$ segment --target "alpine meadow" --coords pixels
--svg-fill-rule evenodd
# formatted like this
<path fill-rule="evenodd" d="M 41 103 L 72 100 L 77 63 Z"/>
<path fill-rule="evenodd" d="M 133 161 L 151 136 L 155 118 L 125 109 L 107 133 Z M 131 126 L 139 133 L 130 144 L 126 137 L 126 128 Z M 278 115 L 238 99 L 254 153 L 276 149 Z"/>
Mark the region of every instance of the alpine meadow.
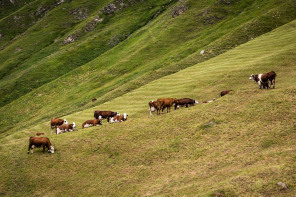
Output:
<path fill-rule="evenodd" d="M 204 196 L 221 197 L 254 196 L 294 197 L 296 193 L 296 0 L 71 0 L 0 0 L 0 179 L 0 196 Z M 189 98 L 199 102 L 180 107 L 181 98 Z M 64 127 L 53 125 L 53 119 L 59 118 Z M 233 90 L 225 95 L 219 95 L 224 90 Z M 155 102 L 155 112 L 148 104 Z M 274 71 L 275 80 L 267 73 Z M 168 98 L 173 102 L 165 105 Z"/>

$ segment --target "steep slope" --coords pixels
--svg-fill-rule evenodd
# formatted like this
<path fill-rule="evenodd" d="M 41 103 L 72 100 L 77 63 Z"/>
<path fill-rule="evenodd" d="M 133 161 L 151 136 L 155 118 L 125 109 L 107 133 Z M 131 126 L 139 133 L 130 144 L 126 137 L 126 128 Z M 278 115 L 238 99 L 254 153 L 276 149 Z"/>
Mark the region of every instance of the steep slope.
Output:
<path fill-rule="evenodd" d="M 33 123 L 85 109 L 97 104 L 106 102 L 148 83 L 156 79 L 175 72 L 220 54 L 240 44 L 248 41 L 295 18 L 295 1 L 233 1 L 229 3 L 222 1 L 189 1 L 185 3 L 179 2 L 169 7 L 165 7 L 170 2 L 148 1 L 155 4 L 155 10 L 147 4 L 136 4 L 129 8 L 121 10 L 110 17 L 105 26 L 107 35 L 114 31 L 110 36 L 103 36 L 103 44 L 98 36 L 105 35 L 104 29 L 97 28 L 91 33 L 83 36 L 74 43 L 62 47 L 61 50 L 37 62 L 23 71 L 17 71 L 1 81 L 1 87 L 8 90 L 2 91 L 8 101 L 21 97 L 0 109 L 3 119 L 0 127 L 2 131 L 6 131 L 10 128 L 15 127 L 9 134 L 27 125 L 29 121 Z M 110 50 L 100 51 L 106 42 L 117 45 Z M 125 29 L 127 22 L 132 25 L 128 27 L 128 37 L 123 42 L 120 37 L 125 34 Z M 183 6 L 188 6 L 180 16 L 172 16 L 175 10 L 182 12 Z M 148 14 L 142 19 L 136 20 L 143 12 Z M 92 97 L 98 97 L 96 104 L 91 102 Z M 147 19 L 152 17 L 154 19 L 148 23 Z M 205 50 L 205 54 L 200 54 L 200 50 Z M 71 33 L 78 31 L 79 27 Z M 148 8 L 153 10 L 146 12 Z M 4 94 L 11 91 L 11 94 Z M 160 9 L 164 6 L 165 10 Z"/>
<path fill-rule="evenodd" d="M 16 0 L 18 1 L 12 0 L 2 0 L 0 3 L 0 19 L 2 19 L 8 16 L 14 12 L 20 9 L 24 6 L 35 0 Z"/>
<path fill-rule="evenodd" d="M 77 195 L 100 196 L 268 196 L 294 196 L 296 189 L 296 169 L 294 164 L 296 156 L 295 110 L 296 58 L 295 54 L 296 44 L 296 19 L 294 21 L 210 60 L 200 63 L 176 73 L 154 81 L 120 97 L 92 108 L 63 117 L 70 122 L 75 121 L 78 126 L 85 120 L 92 119 L 94 109 L 108 109 L 130 114 L 128 120 L 120 124 L 105 124 L 96 128 L 90 128 L 60 135 L 51 135 L 48 120 L 1 139 L 1 163 L 3 175 L 0 179 L 1 194 L 8 196 L 25 195 L 73 196 Z M 149 116 L 147 103 L 160 97 L 190 97 L 202 101 L 217 97 L 213 103 L 199 104 L 193 107 L 180 109 L 167 114 Z M 41 150 L 36 150 L 33 155 L 27 155 L 28 137 L 38 131 L 44 131 L 55 146 L 56 152 L 52 155 L 42 155 Z M 258 85 L 248 80 L 251 73 L 257 73 L 273 70 L 277 73 L 276 89 L 259 90 Z M 233 88 L 235 93 L 217 99 L 219 91 Z M 283 182 L 288 186 L 284 190 L 278 183 Z"/>
<path fill-rule="evenodd" d="M 135 2 L 130 5 L 126 3 L 124 9 L 116 11 L 110 13 L 104 10 L 108 1 L 100 1 L 100 4 L 95 1 L 89 1 L 85 3 L 77 1 L 62 5 L 49 12 L 40 22 L 31 28 L 19 39 L 4 49 L 0 52 L 1 60 L 0 58 L 1 69 L 0 76 L 2 77 L 1 84 L 1 89 L 2 106 L 27 93 L 90 61 L 96 57 L 107 51 L 126 38 L 136 30 L 147 23 L 156 13 L 160 12 L 169 1 L 152 1 L 140 3 Z M 4 21 L 4 25 L 6 25 L 8 21 Z M 75 42 L 76 44 L 66 45 Z"/>

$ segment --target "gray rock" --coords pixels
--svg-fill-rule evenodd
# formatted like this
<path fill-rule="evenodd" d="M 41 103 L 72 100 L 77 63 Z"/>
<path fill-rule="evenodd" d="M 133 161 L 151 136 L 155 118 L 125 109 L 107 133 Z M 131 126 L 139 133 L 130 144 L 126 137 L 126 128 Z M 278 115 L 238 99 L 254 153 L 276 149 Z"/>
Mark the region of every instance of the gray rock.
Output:
<path fill-rule="evenodd" d="M 286 184 L 282 182 L 278 182 L 277 184 L 283 188 L 281 189 L 287 189 L 287 188 Z"/>

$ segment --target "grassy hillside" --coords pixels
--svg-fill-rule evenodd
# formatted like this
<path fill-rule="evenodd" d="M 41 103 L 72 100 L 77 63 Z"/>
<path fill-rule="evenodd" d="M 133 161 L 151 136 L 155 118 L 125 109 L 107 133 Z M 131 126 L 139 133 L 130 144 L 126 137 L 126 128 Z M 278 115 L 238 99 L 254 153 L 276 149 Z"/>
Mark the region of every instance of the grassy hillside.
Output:
<path fill-rule="evenodd" d="M 1 88 L 1 110 L 2 118 L 0 129 L 6 135 L 12 133 L 29 124 L 34 124 L 41 121 L 47 121 L 51 118 L 68 114 L 86 109 L 113 99 L 140 87 L 154 80 L 178 71 L 221 54 L 230 49 L 295 19 L 295 1 L 228 1 L 185 1 L 165 1 L 137 1 L 113 13 L 98 12 L 105 4 L 96 4 L 91 1 L 86 5 L 91 7 L 88 16 L 80 22 L 75 22 L 68 33 L 66 28 L 61 33 L 53 26 L 48 25 L 48 28 L 52 28 L 53 36 L 44 38 L 44 32 L 48 32 L 43 21 L 52 21 L 59 26 L 60 20 L 53 20 L 57 17 L 77 17 L 70 14 L 69 10 L 81 9 L 81 2 L 75 1 L 61 5 L 51 11 L 37 24 L 30 29 L 27 36 L 11 44 L 0 52 L 1 57 L 4 57 L 1 67 L 3 76 L 0 82 Z M 89 32 L 85 32 L 85 28 L 97 18 L 104 20 Z M 33 42 L 30 46 L 23 43 L 30 43 L 38 34 L 41 39 L 50 39 L 40 45 Z M 28 50 L 23 50 L 18 55 L 14 55 L 18 45 L 28 46 Z M 75 37 L 76 41 L 70 44 L 65 44 L 64 40 L 70 36 Z M 178 16 L 173 14 L 176 10 L 182 12 L 183 7 L 185 12 Z M 95 104 L 90 101 L 93 97 L 99 98 Z M 65 13 L 63 5 L 71 6 Z M 200 54 L 200 50 L 205 50 L 205 54 Z M 37 47 L 33 47 L 34 43 Z"/>
<path fill-rule="evenodd" d="M 94 107 L 65 116 L 69 122 L 75 121 L 79 126 L 78 131 L 57 135 L 51 135 L 48 120 L 38 123 L 1 139 L 1 167 L 0 189 L 2 195 L 11 196 L 29 195 L 40 196 L 168 196 L 294 196 L 296 191 L 296 163 L 295 102 L 295 77 L 296 21 L 289 23 L 251 41 L 216 57 L 173 74 L 154 81 L 122 96 Z M 190 97 L 202 101 L 217 97 L 213 103 L 201 104 L 188 108 L 184 108 L 165 114 L 149 116 L 147 101 L 160 97 Z M 126 122 L 107 125 L 105 121 L 101 127 L 80 129 L 82 121 L 93 118 L 94 109 L 108 109 L 130 114 Z M 26 154 L 29 137 L 38 131 L 45 132 L 56 148 L 55 154 L 42 154 L 42 150 L 36 150 L 32 156 Z M 276 88 L 268 90 L 259 90 L 258 85 L 248 80 L 250 74 L 264 72 L 273 70 L 277 73 Z M 218 99 L 219 91 L 234 88 L 234 93 Z M 282 189 L 277 182 L 284 182 L 288 189 Z"/>
<path fill-rule="evenodd" d="M 100 4 L 95 1 L 90 1 L 82 4 L 81 1 L 59 6 L 50 12 L 37 24 L 27 31 L 23 38 L 18 40 L 1 51 L 2 61 L 1 77 L 2 94 L 2 106 L 27 93 L 45 84 L 90 61 L 113 47 L 121 41 L 125 39 L 136 30 L 147 23 L 156 13 L 161 11 L 168 1 L 151 1 L 143 3 L 135 3 L 119 11 L 112 15 L 101 11 L 107 3 L 107 1 L 100 1 Z M 67 46 L 68 42 L 65 41 L 70 37 L 76 42 Z M 4 20 L 4 25 L 8 22 Z"/>

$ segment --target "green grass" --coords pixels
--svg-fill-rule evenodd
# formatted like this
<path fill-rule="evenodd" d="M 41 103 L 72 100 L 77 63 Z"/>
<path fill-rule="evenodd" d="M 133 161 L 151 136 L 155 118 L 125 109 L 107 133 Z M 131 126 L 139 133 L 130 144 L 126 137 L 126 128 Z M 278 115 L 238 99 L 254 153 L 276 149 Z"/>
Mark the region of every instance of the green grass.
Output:
<path fill-rule="evenodd" d="M 296 146 L 295 123 L 295 88 L 296 80 L 295 76 L 296 20 L 216 57 L 154 81 L 114 99 L 81 111 L 62 117 L 78 125 L 78 131 L 59 135 L 50 135 L 49 118 L 32 126 L 20 128 L 7 137 L 2 136 L 0 145 L 1 165 L 0 191 L 2 195 L 11 196 L 29 195 L 40 196 L 166 196 L 294 196 L 296 188 L 295 150 Z M 217 98 L 213 103 L 199 104 L 193 107 L 179 109 L 167 114 L 149 116 L 148 102 L 161 97 L 194 98 L 200 101 Z M 86 120 L 93 118 L 93 111 L 98 109 L 118 111 L 129 115 L 126 122 L 108 125 L 104 120 L 102 127 L 82 129 L 80 125 Z M 45 132 L 55 147 L 55 154 L 42 154 L 42 150 L 36 150 L 33 155 L 26 155 L 29 136 L 41 131 Z M 258 85 L 248 80 L 252 73 L 268 72 L 273 69 L 277 74 L 276 89 L 259 90 Z M 220 90 L 233 89 L 235 93 L 218 98 Z M 289 187 L 283 191 L 276 183 L 283 182 Z M 73 85 L 79 86 L 79 83 L 74 81 Z M 211 126 L 203 128 L 212 121 Z"/>
<path fill-rule="evenodd" d="M 8 58 L 13 53 L 15 47 L 22 42 L 29 42 L 36 36 L 31 34 L 1 51 L 1 57 L 8 57 L 2 67 L 10 72 L 0 81 L 1 89 L 2 107 L 0 111 L 2 118 L 0 129 L 6 135 L 14 132 L 26 125 L 44 121 L 54 117 L 61 116 L 89 108 L 99 103 L 103 103 L 132 91 L 150 82 L 221 54 L 232 48 L 288 22 L 296 18 L 293 5 L 294 1 L 277 1 L 251 2 L 247 1 L 233 2 L 230 6 L 216 1 L 203 2 L 205 1 L 190 1 L 186 2 L 189 8 L 186 12 L 172 19 L 171 9 L 180 2 L 170 5 L 168 1 L 151 1 L 144 3 L 137 3 L 110 16 L 106 22 L 98 25 L 93 31 L 83 35 L 74 43 L 67 45 L 59 45 L 67 36 L 83 29 L 84 25 L 97 16 L 96 9 L 103 5 L 97 5 L 90 17 L 78 24 L 67 33 L 63 32 L 58 41 L 54 42 L 55 35 L 48 40 L 48 45 L 42 49 L 33 47 L 19 56 Z M 115 47 L 107 44 L 118 35 L 124 35 L 133 33 Z M 48 21 L 63 11 L 63 7 L 58 7 L 43 18 Z M 79 7 L 79 2 L 72 1 L 68 6 Z M 95 104 L 90 101 L 93 97 L 99 98 Z M 206 51 L 204 55 L 199 54 L 202 49 Z M 41 27 L 34 25 L 33 30 Z M 29 57 L 22 57 L 26 52 Z M 24 63 L 16 67 L 20 61 Z M 155 18 L 148 23 L 151 17 Z M 90 1 L 89 6 L 94 5 Z"/>
<path fill-rule="evenodd" d="M 63 6 L 58 7 L 47 15 L 40 23 L 33 27 L 33 30 L 28 32 L 29 35 L 18 41 L 1 51 L 2 60 L 1 77 L 2 75 L 1 86 L 1 104 L 2 106 L 47 83 L 56 79 L 70 71 L 80 66 L 85 64 L 113 47 L 114 43 L 109 41 L 119 35 L 118 43 L 145 24 L 159 11 L 167 4 L 167 1 L 156 1 L 140 4 L 139 3 L 114 15 L 100 16 L 105 20 L 98 24 L 92 32 L 85 32 L 84 27 L 93 19 L 97 17 L 97 13 L 107 3 L 102 1 L 101 3 L 91 2 L 82 6 L 90 9 L 85 13 L 90 15 L 86 21 L 80 22 L 74 29 L 73 26 L 78 22 L 73 15 L 69 14 L 70 10 L 82 8 L 80 4 L 76 3 L 65 10 Z M 70 45 L 64 46 L 63 41 L 68 35 L 76 35 L 80 34 L 76 42 Z M 15 53 L 17 46 L 22 46 L 22 53 Z M 43 36 L 49 32 L 51 36 Z M 156 6 L 151 9 L 151 5 Z"/>

